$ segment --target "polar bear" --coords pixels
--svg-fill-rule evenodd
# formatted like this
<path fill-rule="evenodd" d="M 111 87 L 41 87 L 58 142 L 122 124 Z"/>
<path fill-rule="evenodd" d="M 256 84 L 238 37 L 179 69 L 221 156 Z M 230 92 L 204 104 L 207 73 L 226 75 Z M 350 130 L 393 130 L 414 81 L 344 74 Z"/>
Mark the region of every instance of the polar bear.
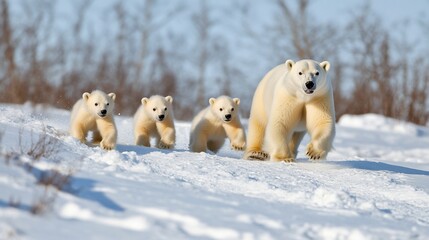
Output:
<path fill-rule="evenodd" d="M 192 152 L 203 152 L 208 149 L 215 153 L 223 146 L 226 137 L 230 139 L 231 148 L 235 150 L 244 150 L 245 146 L 245 132 L 240 121 L 238 112 L 239 108 L 240 100 L 239 98 L 231 98 L 227 96 L 221 96 L 217 98 L 210 98 L 209 101 L 210 106 L 209 106 L 198 113 L 194 118 L 191 125 L 190 142 L 189 147 Z"/>
<path fill-rule="evenodd" d="M 173 110 L 172 106 L 173 98 L 170 96 L 162 97 L 164 96 L 155 95 L 148 98 L 145 97 L 141 99 L 141 105 L 136 112 L 134 116 L 134 130 L 135 144 L 150 147 L 150 138 L 155 136 L 156 142 L 156 147 L 163 149 L 170 149 L 174 147 L 176 138 L 175 133 Z"/>
<path fill-rule="evenodd" d="M 97 145 L 99 144 L 102 149 L 110 150 L 115 148 L 117 139 L 117 129 L 113 118 L 114 102 L 116 97 L 115 93 L 111 93 L 107 94 L 99 90 L 95 90 L 90 93 L 87 92 L 83 93 L 82 98 L 75 103 L 72 109 L 71 118 L 70 135 L 82 142 L 82 143 L 86 143 L 86 138 L 89 131 L 93 131 L 92 143 Z"/>
<path fill-rule="evenodd" d="M 335 115 L 332 84 L 326 76 L 331 64 L 327 61 L 320 62 L 306 59 L 296 62 L 289 60 L 269 71 L 258 85 L 253 98 L 248 129 L 247 148 L 244 155 L 244 159 L 263 160 L 283 161 L 290 162 L 296 158 L 298 147 L 306 132 L 310 134 L 311 140 L 307 146 L 306 153 L 309 158 L 313 160 L 325 158 L 332 147 L 332 143 L 335 135 Z"/>

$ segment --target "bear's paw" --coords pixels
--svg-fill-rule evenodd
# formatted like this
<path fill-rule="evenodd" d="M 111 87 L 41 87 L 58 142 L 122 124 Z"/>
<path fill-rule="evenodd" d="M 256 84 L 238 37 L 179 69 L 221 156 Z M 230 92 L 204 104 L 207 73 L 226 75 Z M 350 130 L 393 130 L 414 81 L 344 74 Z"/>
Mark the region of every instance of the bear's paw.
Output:
<path fill-rule="evenodd" d="M 160 149 L 172 149 L 174 145 L 172 144 L 168 144 L 164 142 L 161 141 L 159 142 L 157 147 Z"/>
<path fill-rule="evenodd" d="M 317 149 L 311 143 L 307 146 L 307 150 L 306 155 L 312 160 L 318 160 L 326 158 L 327 152 L 323 150 Z"/>
<path fill-rule="evenodd" d="M 282 159 L 281 162 L 290 163 L 294 162 L 295 161 L 294 158 L 285 158 L 287 159 Z"/>
<path fill-rule="evenodd" d="M 245 149 L 244 145 L 240 146 L 236 144 L 231 144 L 231 149 L 237 151 L 243 151 Z"/>
<path fill-rule="evenodd" d="M 100 147 L 105 150 L 110 150 L 114 149 L 115 145 L 114 143 L 111 143 L 107 141 L 104 140 L 100 142 Z"/>
<path fill-rule="evenodd" d="M 269 154 L 265 152 L 261 151 L 252 151 L 247 154 L 246 153 L 245 159 L 252 160 L 254 160 L 265 161 L 269 159 Z"/>

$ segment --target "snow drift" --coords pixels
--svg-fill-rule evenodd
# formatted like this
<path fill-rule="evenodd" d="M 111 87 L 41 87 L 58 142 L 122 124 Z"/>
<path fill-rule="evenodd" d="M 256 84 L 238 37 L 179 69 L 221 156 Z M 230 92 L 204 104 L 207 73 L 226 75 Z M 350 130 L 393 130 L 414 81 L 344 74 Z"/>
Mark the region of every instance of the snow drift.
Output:
<path fill-rule="evenodd" d="M 192 153 L 188 151 L 189 122 L 176 123 L 177 137 L 176 149 L 169 151 L 132 145 L 132 118 L 116 117 L 119 133 L 119 145 L 115 151 L 104 151 L 97 147 L 89 147 L 68 136 L 69 112 L 50 108 L 34 108 L 28 105 L 0 105 L 1 156 L 0 163 L 0 239 L 172 239 L 399 239 L 429 239 L 429 140 L 428 129 L 375 115 L 345 116 L 339 122 L 333 151 L 326 161 L 309 161 L 303 153 L 306 145 L 300 145 L 298 159 L 294 164 L 241 160 L 241 152 L 230 151 L 226 144 L 217 155 L 206 153 Z M 48 153 L 37 159 L 27 150 L 40 143 L 41 137 Z M 48 207 L 39 213 L 33 211 L 41 203 Z M 56 178 L 63 181 L 56 187 L 51 184 Z M 302 144 L 309 142 L 307 137 Z"/>

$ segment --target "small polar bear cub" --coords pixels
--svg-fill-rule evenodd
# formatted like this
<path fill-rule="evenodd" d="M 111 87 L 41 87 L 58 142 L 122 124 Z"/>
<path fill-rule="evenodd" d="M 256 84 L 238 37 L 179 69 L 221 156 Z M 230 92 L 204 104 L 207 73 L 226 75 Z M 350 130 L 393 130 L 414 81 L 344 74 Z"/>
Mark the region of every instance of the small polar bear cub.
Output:
<path fill-rule="evenodd" d="M 313 160 L 325 158 L 332 147 L 332 143 L 335 135 L 335 114 L 332 84 L 326 77 L 330 67 L 328 60 L 320 63 L 313 60 L 303 60 L 296 62 L 288 59 L 286 62 L 270 70 L 260 82 L 254 94 L 249 121 L 247 144 L 247 148 L 244 155 L 244 159 L 259 160 L 266 160 L 270 157 L 274 161 L 294 161 L 297 155 L 297 149 L 307 131 L 311 138 L 306 151 L 308 157 Z"/>
<path fill-rule="evenodd" d="M 141 99 L 141 105 L 136 112 L 134 116 L 134 130 L 135 144 L 150 147 L 150 138 L 155 136 L 156 142 L 156 147 L 162 149 L 170 149 L 174 147 L 176 138 L 175 133 L 173 110 L 172 105 L 173 99 L 170 95 L 166 97 L 155 95 L 148 98 L 145 97 Z"/>
<path fill-rule="evenodd" d="M 189 147 L 192 152 L 205 152 L 207 149 L 215 153 L 223 146 L 226 137 L 228 137 L 230 141 L 232 150 L 244 150 L 246 142 L 245 141 L 245 132 L 240 121 L 238 112 L 239 108 L 240 100 L 239 98 L 231 98 L 227 96 L 221 96 L 217 98 L 209 98 L 209 106 L 198 113 L 192 121 L 190 137 L 190 143 Z"/>
<path fill-rule="evenodd" d="M 114 93 L 107 94 L 99 90 L 95 90 L 90 93 L 87 92 L 83 93 L 82 98 L 75 103 L 72 109 L 71 116 L 71 120 L 70 135 L 84 143 L 86 143 L 87 134 L 91 130 L 93 134 L 92 139 L 92 143 L 96 145 L 100 144 L 101 149 L 110 150 L 115 148 L 117 139 L 117 129 L 113 117 L 114 103 L 116 96 Z"/>

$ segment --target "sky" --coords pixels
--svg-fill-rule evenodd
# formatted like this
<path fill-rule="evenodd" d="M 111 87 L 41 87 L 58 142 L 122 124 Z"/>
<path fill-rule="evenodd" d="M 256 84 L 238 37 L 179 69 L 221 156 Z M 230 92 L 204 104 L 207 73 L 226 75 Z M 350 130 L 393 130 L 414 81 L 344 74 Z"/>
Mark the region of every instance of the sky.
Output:
<path fill-rule="evenodd" d="M 350 15 L 354 15 L 354 10 L 358 10 L 359 7 L 368 4 L 371 6 L 371 10 L 380 17 L 380 24 L 383 24 L 384 26 L 393 30 L 392 34 L 400 34 L 409 39 L 415 41 L 427 41 L 421 39 L 421 30 L 419 22 L 425 22 L 429 27 L 429 18 L 426 13 L 429 9 L 429 1 L 425 0 L 414 0 L 410 1 L 396 0 L 381 0 L 371 1 L 349 0 L 345 1 L 325 0 L 315 0 L 311 5 L 311 11 L 315 12 L 319 9 L 322 9 L 323 15 L 319 18 L 323 21 L 336 23 L 341 25 L 346 21 L 350 19 Z M 429 31 L 425 34 L 429 39 Z"/>
<path fill-rule="evenodd" d="M 346 1 L 324 0 L 317 0 L 312 2 L 312 9 L 317 9 L 319 8 L 323 10 L 324 14 L 323 18 L 334 21 L 340 20 L 348 15 L 352 13 L 353 9 L 358 6 L 368 3 L 372 6 L 373 10 L 377 12 L 382 18 L 382 19 L 392 23 L 403 20 L 408 18 L 413 19 L 424 18 L 425 13 L 429 8 L 429 1 L 423 0 L 414 0 L 410 1 L 396 0 L 382 0 L 370 1 L 350 0 Z"/>

